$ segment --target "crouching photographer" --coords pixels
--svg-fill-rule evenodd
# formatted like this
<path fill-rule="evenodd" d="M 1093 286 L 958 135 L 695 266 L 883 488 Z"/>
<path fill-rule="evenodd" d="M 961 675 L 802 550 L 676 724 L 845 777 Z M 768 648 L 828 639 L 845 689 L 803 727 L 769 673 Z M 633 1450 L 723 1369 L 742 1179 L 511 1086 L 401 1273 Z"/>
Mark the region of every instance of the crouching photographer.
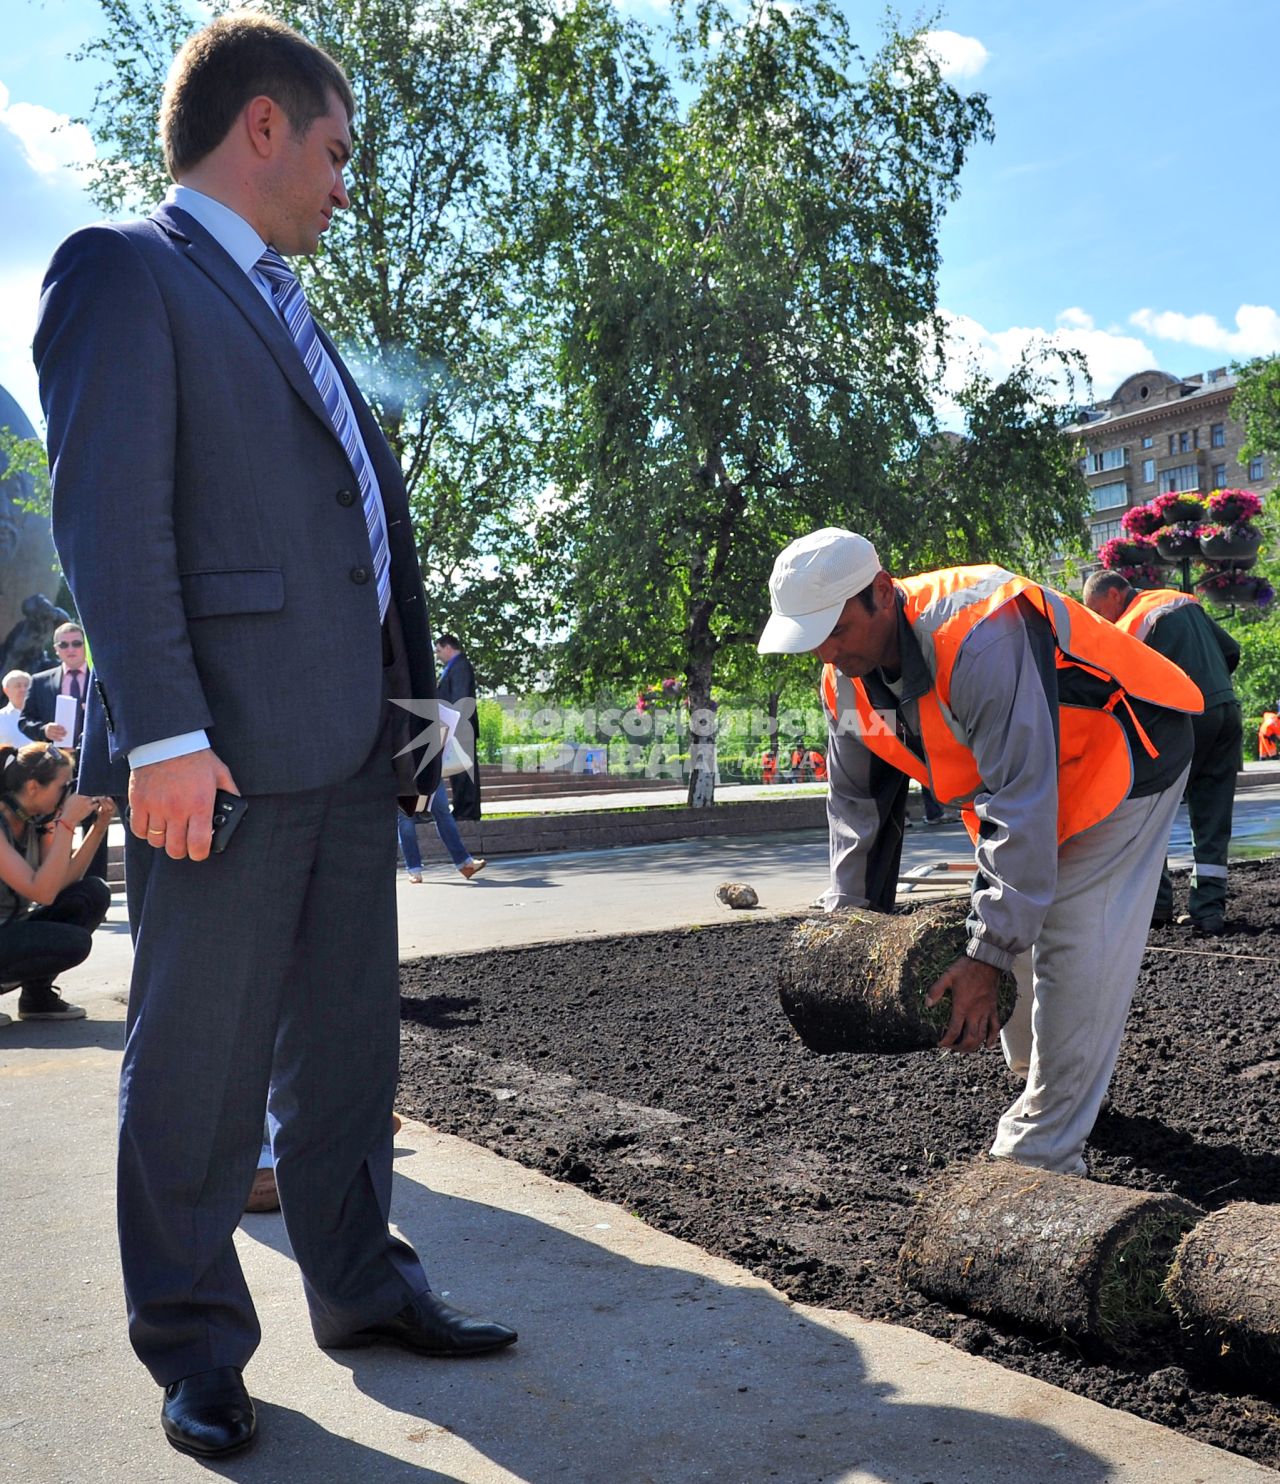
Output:
<path fill-rule="evenodd" d="M 18 1018 L 25 1020 L 66 1020 L 83 1018 L 85 1010 L 64 1001 L 53 984 L 58 973 L 82 963 L 91 951 L 93 931 L 101 924 L 111 902 L 107 882 L 86 873 L 116 811 L 112 800 L 73 794 L 72 757 L 51 743 L 35 742 L 19 748 L 0 744 L 0 994 L 19 987 Z M 74 832 L 83 823 L 87 830 L 77 847 Z M 10 1016 L 0 1014 L 0 1024 L 10 1023 Z"/>

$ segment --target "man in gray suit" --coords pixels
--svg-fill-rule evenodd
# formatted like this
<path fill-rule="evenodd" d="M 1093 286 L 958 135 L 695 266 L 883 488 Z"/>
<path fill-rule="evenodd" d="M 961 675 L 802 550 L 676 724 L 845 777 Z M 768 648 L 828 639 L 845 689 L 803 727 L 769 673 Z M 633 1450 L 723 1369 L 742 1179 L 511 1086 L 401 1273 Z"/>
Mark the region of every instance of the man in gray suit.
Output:
<path fill-rule="evenodd" d="M 132 1344 L 163 1390 L 162 1428 L 175 1448 L 213 1458 L 249 1444 L 255 1417 L 241 1374 L 261 1335 L 232 1241 L 255 1170 L 268 1091 L 281 1206 L 319 1344 L 335 1348 L 389 1341 L 429 1355 L 473 1354 L 511 1344 L 515 1331 L 458 1313 L 433 1295 L 414 1251 L 390 1234 L 391 1111 L 398 1066 L 398 987 L 392 822 L 396 803 L 435 789 L 438 763 L 412 777 L 413 752 L 395 761 L 409 717 L 392 699 L 433 697 L 432 647 L 402 473 L 333 345 L 314 321 L 286 257 L 313 253 L 333 213 L 348 205 L 343 172 L 351 153 L 352 91 L 337 64 L 286 26 L 246 11 L 217 21 L 186 42 L 170 74 L 159 123 L 175 188 L 148 220 L 84 229 L 59 247 L 46 277 L 35 349 L 49 431 L 55 540 L 95 655 L 82 777 L 130 800 L 129 882 L 136 948 L 121 1086 L 117 1214 Z M 243 794 L 249 807 L 225 853 L 209 853 L 215 789 Z M 342 690 L 315 727 L 314 696 Z"/>

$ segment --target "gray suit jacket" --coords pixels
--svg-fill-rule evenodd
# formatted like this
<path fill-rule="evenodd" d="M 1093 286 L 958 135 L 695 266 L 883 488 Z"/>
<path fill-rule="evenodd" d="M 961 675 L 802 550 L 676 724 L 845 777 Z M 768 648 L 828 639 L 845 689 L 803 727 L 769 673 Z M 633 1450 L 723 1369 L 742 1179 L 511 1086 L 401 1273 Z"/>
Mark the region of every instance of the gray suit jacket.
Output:
<path fill-rule="evenodd" d="M 164 204 L 148 220 L 86 228 L 60 245 L 46 276 L 34 349 L 48 427 L 55 541 L 94 654 L 95 688 L 86 723 L 81 781 L 92 792 L 124 792 L 126 753 L 137 745 L 203 728 L 244 794 L 292 792 L 333 784 L 357 772 L 384 724 L 384 645 L 391 644 L 396 676 L 391 693 L 425 699 L 435 696 L 431 638 L 405 488 L 399 466 L 332 344 L 324 342 L 342 376 L 382 491 L 390 539 L 392 604 L 385 636 L 379 621 L 371 554 L 357 481 L 293 341 L 246 275 L 188 213 Z M 418 789 L 431 793 L 439 770 L 435 761 L 418 774 Z"/>

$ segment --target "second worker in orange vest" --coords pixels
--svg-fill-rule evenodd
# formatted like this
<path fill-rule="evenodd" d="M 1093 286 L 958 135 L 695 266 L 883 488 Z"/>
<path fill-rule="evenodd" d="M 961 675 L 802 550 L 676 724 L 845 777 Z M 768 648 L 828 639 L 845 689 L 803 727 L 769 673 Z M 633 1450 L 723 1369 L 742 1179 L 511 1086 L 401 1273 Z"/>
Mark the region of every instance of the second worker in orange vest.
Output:
<path fill-rule="evenodd" d="M 1118 571 L 1102 569 L 1088 577 L 1081 597 L 1087 607 L 1178 665 L 1202 691 L 1205 711 L 1193 720 L 1193 758 L 1185 792 L 1193 850 L 1193 863 L 1186 914 L 1176 920 L 1199 936 L 1220 936 L 1225 930 L 1229 850 L 1237 774 L 1242 765 L 1242 718 L 1231 677 L 1239 662 L 1240 648 L 1234 638 L 1208 615 L 1193 596 L 1169 589 L 1135 590 Z M 1153 924 L 1174 922 L 1174 889 L 1167 868 L 1163 873 L 1154 908 Z"/>
<path fill-rule="evenodd" d="M 893 910 L 909 777 L 962 811 L 977 853 L 968 948 L 934 983 L 929 1002 L 951 995 L 951 1020 L 940 1044 L 965 1052 L 1002 1042 L 1006 1059 L 1026 1087 L 1000 1120 L 992 1154 L 1063 1173 L 1085 1173 L 1083 1151 L 1112 1075 L 1137 977 L 1171 825 L 1192 754 L 1190 714 L 1201 711 L 1201 694 L 1180 669 L 1063 595 L 995 566 L 962 567 L 893 580 L 865 537 L 828 527 L 792 543 L 777 558 L 770 584 L 772 615 L 759 641 L 760 652 L 814 652 L 824 661 L 823 694 L 827 711 L 831 882 L 822 904 Z M 1012 971 L 1020 989 L 1014 1015 L 1001 1033 L 995 1006 L 1000 970 Z"/>

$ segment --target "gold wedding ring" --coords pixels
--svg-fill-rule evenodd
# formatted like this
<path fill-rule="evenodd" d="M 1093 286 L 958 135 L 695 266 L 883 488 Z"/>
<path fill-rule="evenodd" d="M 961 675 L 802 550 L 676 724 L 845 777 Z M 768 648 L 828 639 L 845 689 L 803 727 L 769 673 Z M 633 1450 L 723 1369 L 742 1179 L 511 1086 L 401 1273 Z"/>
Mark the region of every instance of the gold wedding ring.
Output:
<path fill-rule="evenodd" d="M 147 831 L 148 836 L 160 836 L 165 834 L 166 830 L 162 828 L 157 830 L 149 829 Z"/>

